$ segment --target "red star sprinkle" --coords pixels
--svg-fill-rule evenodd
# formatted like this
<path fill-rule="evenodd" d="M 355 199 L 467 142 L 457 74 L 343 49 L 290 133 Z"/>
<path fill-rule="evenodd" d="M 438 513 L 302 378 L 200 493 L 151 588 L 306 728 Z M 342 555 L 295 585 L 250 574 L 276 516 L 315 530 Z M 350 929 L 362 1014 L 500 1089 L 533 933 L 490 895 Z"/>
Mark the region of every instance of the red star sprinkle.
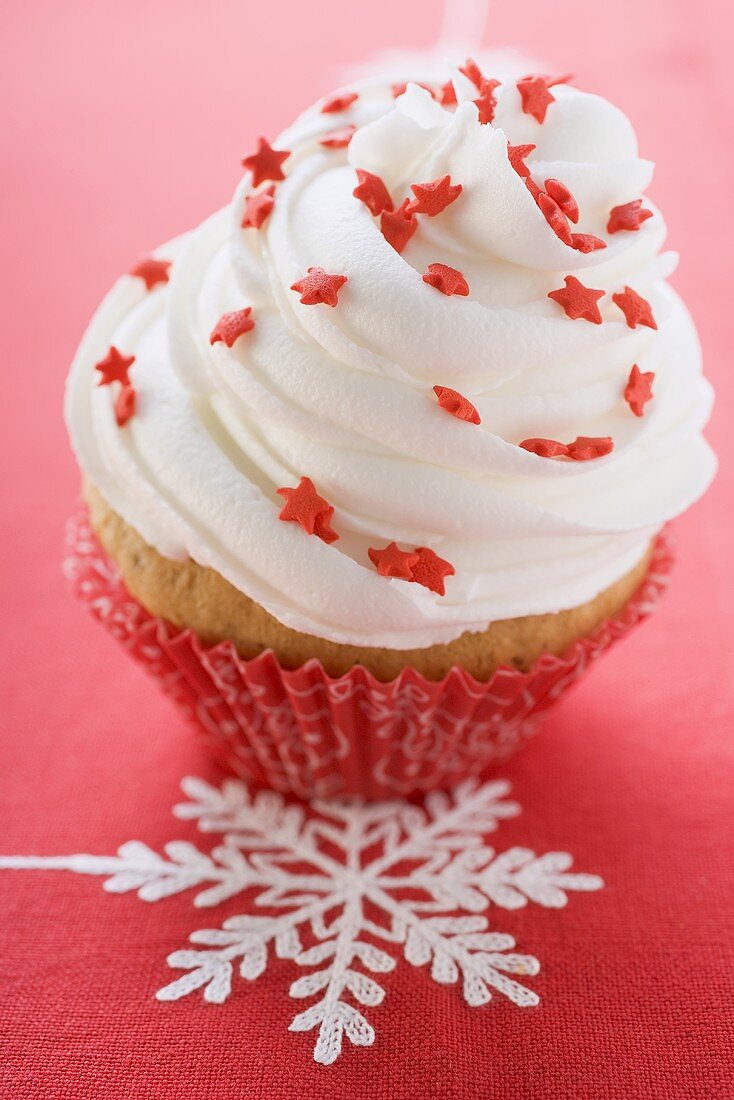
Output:
<path fill-rule="evenodd" d="M 339 539 L 339 535 L 331 528 L 330 523 L 334 511 L 333 506 L 316 516 L 314 527 L 314 534 L 325 542 L 330 544 Z"/>
<path fill-rule="evenodd" d="M 408 208 L 410 203 L 410 199 L 405 199 L 399 208 L 393 211 L 382 211 L 380 224 L 381 232 L 387 241 L 400 255 L 417 229 L 417 222 Z"/>
<path fill-rule="evenodd" d="M 135 356 L 124 357 L 115 346 L 110 346 L 105 358 L 96 363 L 94 369 L 101 373 L 101 377 L 98 383 L 99 386 L 109 385 L 113 382 L 120 382 L 124 387 L 130 385 L 128 372 L 130 367 L 135 361 Z"/>
<path fill-rule="evenodd" d="M 273 209 L 274 203 L 275 185 L 271 184 L 262 190 L 247 197 L 245 204 L 243 220 L 241 224 L 243 228 L 250 228 L 259 229 Z"/>
<path fill-rule="evenodd" d="M 518 446 L 540 457 L 546 458 L 550 458 L 562 456 L 568 456 L 569 446 L 558 441 L 542 438 L 529 438 L 522 441 Z"/>
<path fill-rule="evenodd" d="M 545 184 L 545 189 L 547 193 L 556 203 L 563 213 L 572 223 L 577 224 L 579 217 L 579 209 L 576 200 L 568 188 L 561 181 L 554 179 L 546 179 Z"/>
<path fill-rule="evenodd" d="M 437 385 L 432 388 L 437 397 L 439 406 L 459 419 L 476 424 L 481 424 L 481 419 L 477 410 L 465 397 L 453 389 Z"/>
<path fill-rule="evenodd" d="M 440 87 L 440 97 L 439 101 L 441 105 L 445 107 L 457 105 L 457 99 L 455 89 L 452 81 L 450 80 Z"/>
<path fill-rule="evenodd" d="M 327 148 L 342 148 L 348 146 L 357 129 L 354 124 L 332 131 L 324 135 L 320 140 L 320 144 Z"/>
<path fill-rule="evenodd" d="M 373 215 L 378 216 L 384 211 L 392 212 L 393 208 L 393 203 L 388 190 L 382 179 L 378 176 L 363 169 L 357 169 L 358 186 L 353 190 L 353 195 L 365 204 Z"/>
<path fill-rule="evenodd" d="M 568 276 L 564 279 L 565 287 L 551 292 L 547 296 L 561 305 L 569 319 L 584 319 L 595 324 L 602 324 L 602 318 L 597 303 L 606 293 L 602 290 L 587 288 L 575 276 Z"/>
<path fill-rule="evenodd" d="M 534 181 L 529 174 L 524 181 L 527 188 L 537 203 L 543 191 Z"/>
<path fill-rule="evenodd" d="M 124 427 L 134 414 L 136 403 L 136 395 L 133 386 L 129 385 L 123 385 L 118 394 L 114 404 L 114 412 L 116 421 L 119 427 Z"/>
<path fill-rule="evenodd" d="M 644 413 L 644 405 L 653 398 L 652 386 L 655 376 L 655 372 L 641 372 L 636 364 L 632 368 L 624 392 L 624 397 L 633 413 L 638 417 L 642 417 Z"/>
<path fill-rule="evenodd" d="M 358 93 L 347 93 L 342 95 L 336 95 L 326 100 L 321 108 L 321 113 L 338 113 L 347 109 L 359 98 Z"/>
<path fill-rule="evenodd" d="M 408 204 L 407 211 L 412 214 L 425 214 L 432 217 L 437 215 L 458 198 L 462 191 L 462 184 L 452 185 L 448 174 L 429 183 L 411 185 L 411 189 L 416 197 Z"/>
<path fill-rule="evenodd" d="M 285 178 L 281 165 L 290 155 L 290 151 L 280 151 L 272 148 L 265 138 L 261 137 L 258 140 L 257 152 L 242 159 L 242 166 L 252 173 L 252 184 L 256 187 L 266 180 L 279 181 Z"/>
<path fill-rule="evenodd" d="M 255 323 L 250 316 L 252 307 L 247 307 L 242 310 L 226 313 L 220 317 L 210 335 L 210 345 L 219 342 L 224 342 L 228 348 L 232 347 L 235 341 L 241 336 L 254 328 Z"/>
<path fill-rule="evenodd" d="M 479 91 L 481 83 L 484 78 L 482 73 L 477 64 L 472 58 L 467 58 L 463 66 L 459 67 L 459 71 L 469 79 L 476 87 Z"/>
<path fill-rule="evenodd" d="M 447 296 L 458 295 L 465 296 L 469 295 L 469 287 L 463 275 L 457 270 L 445 264 L 435 263 L 428 266 L 423 276 L 423 281 L 432 286 Z"/>
<path fill-rule="evenodd" d="M 298 486 L 294 488 L 284 487 L 275 491 L 285 499 L 285 504 L 279 514 L 281 521 L 296 522 L 310 535 L 316 535 L 326 542 L 333 542 L 339 537 L 329 526 L 334 510 L 328 502 L 317 493 L 311 479 L 305 476 L 300 478 Z"/>
<path fill-rule="evenodd" d="M 419 553 L 403 551 L 398 548 L 397 544 L 393 541 L 383 549 L 368 548 L 368 556 L 381 576 L 397 578 L 407 580 L 413 580 L 413 568 L 419 561 Z"/>
<path fill-rule="evenodd" d="M 634 329 L 638 324 L 657 330 L 657 325 L 653 316 L 650 303 L 629 287 L 625 286 L 624 291 L 612 295 L 613 302 L 620 308 L 624 315 L 628 326 Z"/>
<path fill-rule="evenodd" d="M 568 456 L 575 461 L 587 461 L 610 454 L 614 447 L 611 437 L 587 437 L 579 436 L 574 442 L 568 445 Z"/>
<path fill-rule="evenodd" d="M 609 437 L 587 437 L 579 436 L 573 443 L 565 444 L 554 440 L 539 438 L 532 438 L 522 441 L 518 446 L 543 458 L 567 457 L 575 461 L 586 461 L 609 454 L 613 449 L 613 440 Z"/>
<path fill-rule="evenodd" d="M 550 226 L 564 244 L 571 245 L 572 238 L 567 219 L 556 202 L 545 192 L 540 191 L 536 198 L 538 206 Z"/>
<path fill-rule="evenodd" d="M 172 262 L 148 256 L 143 258 L 130 270 L 129 274 L 140 278 L 145 282 L 146 288 L 149 291 L 159 284 L 166 284 L 169 280 L 169 270 Z"/>
<path fill-rule="evenodd" d="M 290 289 L 299 293 L 301 304 L 308 305 L 325 304 L 333 307 L 337 305 L 339 289 L 348 281 L 348 276 L 336 274 L 330 274 L 318 267 L 310 267 L 306 276 L 292 285 Z"/>
<path fill-rule="evenodd" d="M 571 236 L 571 247 L 585 254 L 598 250 L 608 247 L 605 242 L 590 234 L 574 233 Z"/>
<path fill-rule="evenodd" d="M 637 231 L 643 222 L 653 216 L 652 211 L 641 208 L 642 198 L 616 207 L 611 210 L 607 228 L 608 233 L 612 234 L 622 231 Z"/>
<path fill-rule="evenodd" d="M 539 123 L 543 123 L 549 105 L 555 101 L 555 97 L 550 93 L 550 88 L 561 83 L 565 83 L 570 79 L 569 75 L 553 78 L 540 74 L 531 74 L 519 80 L 516 85 L 521 97 L 523 111 L 536 119 Z"/>
<path fill-rule="evenodd" d="M 412 567 L 412 580 L 417 583 L 442 596 L 445 595 L 444 578 L 455 574 L 455 568 L 449 562 L 435 554 L 429 547 L 417 547 L 416 552 L 418 559 Z"/>
<path fill-rule="evenodd" d="M 478 121 L 482 124 L 487 124 L 493 122 L 497 102 L 494 92 L 496 88 L 500 86 L 501 82 L 494 79 L 485 79 L 483 78 L 479 87 L 480 94 L 473 102 L 477 106 L 479 114 Z"/>
<path fill-rule="evenodd" d="M 508 144 L 507 150 L 510 163 L 517 174 L 524 178 L 530 177 L 530 170 L 524 163 L 525 158 L 537 148 L 534 144 L 514 145 Z"/>

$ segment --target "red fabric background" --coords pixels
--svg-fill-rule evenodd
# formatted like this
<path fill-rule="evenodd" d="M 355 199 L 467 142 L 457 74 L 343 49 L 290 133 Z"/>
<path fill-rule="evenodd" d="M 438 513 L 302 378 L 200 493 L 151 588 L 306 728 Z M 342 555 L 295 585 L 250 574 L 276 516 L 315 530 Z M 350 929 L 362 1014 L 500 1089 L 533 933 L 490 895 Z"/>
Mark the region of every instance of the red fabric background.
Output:
<path fill-rule="evenodd" d="M 541 1008 L 522 1011 L 499 1001 L 477 1011 L 405 964 L 386 978 L 386 1002 L 372 1012 L 379 1040 L 372 1050 L 349 1049 L 327 1070 L 310 1061 L 310 1037 L 288 1034 L 290 963 L 279 962 L 251 989 L 242 983 L 221 1009 L 192 998 L 173 1005 L 157 1005 L 152 995 L 171 975 L 163 959 L 203 923 L 184 897 L 149 906 L 132 896 L 108 897 L 97 880 L 45 872 L 0 872 L 2 1094 L 30 1098 L 289 1097 L 715 1097 L 732 1094 L 732 712 L 732 403 L 730 279 L 732 147 L 728 5 L 648 0 L 596 7 L 573 0 L 561 5 L 497 5 L 492 41 L 518 43 L 620 103 L 636 122 L 643 153 L 659 162 L 652 195 L 667 213 L 671 243 L 684 257 L 675 281 L 693 306 L 719 402 L 709 435 L 724 462 L 713 492 L 678 525 L 680 560 L 672 589 L 654 620 L 625 642 L 559 709 L 530 748 L 503 769 L 526 812 L 496 835 L 497 844 L 571 850 L 579 869 L 603 874 L 608 886 L 598 894 L 573 896 L 562 914 L 533 907 L 493 918 L 544 965 L 530 984 L 542 995 Z M 0 85 L 5 143 L 2 159 L 2 428 L 0 432 L 2 653 L 1 850 L 18 853 L 110 852 L 134 836 L 156 846 L 195 830 L 170 818 L 179 779 L 187 772 L 217 778 L 194 737 L 163 697 L 74 603 L 58 572 L 63 523 L 77 496 L 77 477 L 59 416 L 63 379 L 81 329 L 106 286 L 144 250 L 192 225 L 228 198 L 256 133 L 275 134 L 305 102 L 328 89 L 334 69 L 388 43 L 427 46 L 439 25 L 438 3 L 321 4 L 317 21 L 311 5 L 172 2 L 37 3 L 4 7 Z M 238 911 L 233 901 L 217 917 Z"/>

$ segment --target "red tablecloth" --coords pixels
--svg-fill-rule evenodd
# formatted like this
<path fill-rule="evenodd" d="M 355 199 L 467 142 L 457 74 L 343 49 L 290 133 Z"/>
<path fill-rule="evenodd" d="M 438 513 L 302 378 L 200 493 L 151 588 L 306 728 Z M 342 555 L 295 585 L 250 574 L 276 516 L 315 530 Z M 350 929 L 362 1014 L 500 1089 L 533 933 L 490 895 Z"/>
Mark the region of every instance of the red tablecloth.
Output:
<path fill-rule="evenodd" d="M 441 985 L 404 961 L 380 978 L 387 997 L 366 1012 L 378 1033 L 374 1047 L 346 1047 L 331 1068 L 312 1062 L 313 1035 L 286 1030 L 300 1004 L 287 996 L 295 964 L 278 958 L 252 986 L 239 978 L 225 1005 L 207 1005 L 198 992 L 173 1003 L 157 1003 L 153 994 L 176 976 L 164 962 L 197 928 L 217 928 L 245 904 L 237 897 L 202 915 L 187 892 L 152 904 L 103 892 L 99 879 L 51 870 L 0 871 L 2 1094 L 23 1098 L 152 1097 L 220 1098 L 382 1097 L 716 1097 L 732 1094 L 732 703 L 732 476 L 726 461 L 713 491 L 678 527 L 679 563 L 672 587 L 653 620 L 617 649 L 557 711 L 530 747 L 502 770 L 524 810 L 487 839 L 500 852 L 511 846 L 572 852 L 575 869 L 604 877 L 603 890 L 571 895 L 567 908 L 491 909 L 490 923 L 543 963 L 539 974 L 522 980 L 542 998 L 539 1007 L 520 1008 L 499 997 L 483 1008 L 468 1008 L 456 985 Z M 438 25 L 438 4 L 323 5 L 317 22 L 311 5 L 292 7 L 222 4 L 19 4 L 4 16 L 4 60 L 0 68 L 6 149 L 3 167 L 2 370 L 2 726 L 0 852 L 109 855 L 135 837 L 159 853 L 171 839 L 213 843 L 170 813 L 185 774 L 220 781 L 192 733 L 171 706 L 74 602 L 59 573 L 63 525 L 77 495 L 77 478 L 59 415 L 63 377 L 80 331 L 102 291 L 139 253 L 195 222 L 227 199 L 238 177 L 238 158 L 258 133 L 273 134 L 332 80 L 326 70 L 387 43 L 429 44 Z M 709 435 L 723 459 L 732 457 L 729 278 L 732 105 L 725 6 L 626 0 L 601 10 L 573 1 L 564 5 L 497 6 L 494 38 L 522 44 L 620 103 L 635 119 L 643 153 L 659 162 L 652 196 L 666 212 L 672 245 L 685 257 L 675 282 L 693 306 L 719 403 Z"/>

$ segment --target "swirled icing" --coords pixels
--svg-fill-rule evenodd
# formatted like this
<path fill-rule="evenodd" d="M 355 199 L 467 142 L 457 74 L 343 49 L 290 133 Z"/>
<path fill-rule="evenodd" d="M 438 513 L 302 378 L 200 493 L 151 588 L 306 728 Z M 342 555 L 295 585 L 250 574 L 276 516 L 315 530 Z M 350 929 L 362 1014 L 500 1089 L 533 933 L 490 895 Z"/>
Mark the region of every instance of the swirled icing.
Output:
<path fill-rule="evenodd" d="M 163 555 L 209 565 L 289 627 L 339 642 L 403 649 L 444 642 L 500 619 L 573 607 L 591 599 L 637 564 L 655 531 L 702 495 L 715 471 L 715 460 L 701 433 L 712 402 L 690 314 L 666 281 L 677 258 L 661 250 L 667 230 L 658 209 L 636 232 L 605 233 L 610 209 L 643 196 L 654 166 L 640 157 L 628 118 L 603 99 L 560 84 L 542 125 L 524 111 L 514 82 L 498 86 L 493 123 L 480 125 L 471 82 L 455 73 L 458 106 L 446 109 L 415 84 L 395 101 L 388 85 L 366 81 L 346 112 L 323 114 L 318 103 L 272 144 L 290 152 L 272 211 L 258 230 L 240 225 L 252 182 L 247 172 L 228 207 L 156 253 L 172 262 L 171 281 L 148 292 L 140 279 L 122 275 L 95 315 L 78 352 L 68 383 L 66 415 L 79 465 L 115 510 Z M 381 176 L 397 204 L 419 183 L 449 173 L 462 195 L 437 217 L 424 217 L 402 255 L 390 247 L 366 206 L 353 196 L 357 167 Z M 507 154 L 507 142 L 536 145 L 526 162 L 538 186 L 555 177 L 572 190 L 581 212 L 578 230 L 604 239 L 607 248 L 584 255 L 557 238 Z M 367 553 L 394 540 L 405 548 L 428 546 L 455 567 L 442 597 L 419 584 L 378 575 Z M 306 474 L 332 506 L 339 540 L 330 544 L 279 518 L 281 486 L 294 486 Z M 115 422 L 113 386 L 97 387 L 94 366 L 112 344 L 136 358 L 129 374 L 136 390 L 136 413 L 123 430 Z M 571 439 L 578 435 L 613 437 L 614 452 L 591 463 L 544 459 L 517 446 L 526 436 Z M 571 320 L 548 296 L 569 274 L 604 292 L 601 325 Z M 349 276 L 336 307 L 302 305 L 290 286 L 313 265 Z M 629 327 L 610 296 L 628 284 L 650 302 L 659 328 Z M 437 261 L 461 270 L 471 290 L 467 297 L 447 297 L 422 281 L 422 272 Z M 655 373 L 654 398 L 637 418 L 622 398 L 631 364 Z M 230 346 L 208 339 L 221 314 L 251 306 L 255 328 Z M 481 425 L 458 420 L 439 407 L 432 392 L 434 384 L 458 389 L 481 413 Z M 358 128 L 348 147 L 332 149 L 319 144 L 328 131 L 351 124 Z"/>

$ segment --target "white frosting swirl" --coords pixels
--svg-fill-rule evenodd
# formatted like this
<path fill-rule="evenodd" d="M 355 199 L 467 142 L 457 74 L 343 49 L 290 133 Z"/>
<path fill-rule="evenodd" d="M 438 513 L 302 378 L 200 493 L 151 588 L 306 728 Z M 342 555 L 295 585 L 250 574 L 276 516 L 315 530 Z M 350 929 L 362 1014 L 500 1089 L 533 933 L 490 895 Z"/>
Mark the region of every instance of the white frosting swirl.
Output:
<path fill-rule="evenodd" d="M 252 189 L 248 172 L 228 208 L 159 252 L 173 261 L 171 283 L 147 293 L 141 280 L 124 275 L 102 303 L 77 354 L 67 391 L 67 420 L 79 464 L 115 510 L 165 557 L 190 558 L 217 571 L 289 627 L 339 642 L 399 648 L 422 647 L 484 629 L 494 620 L 579 606 L 636 565 L 655 531 L 702 495 L 715 471 L 715 459 L 701 434 L 712 403 L 691 318 L 665 280 L 676 264 L 673 254 L 660 254 L 666 228 L 658 211 L 635 232 L 605 233 L 610 208 L 641 197 L 653 174 L 624 115 L 601 98 L 558 85 L 543 125 L 524 112 L 514 83 L 499 86 L 494 123 L 480 126 L 470 81 L 457 74 L 458 109 L 445 109 L 414 84 L 396 102 L 385 84 L 364 83 L 357 102 L 339 116 L 311 108 L 273 145 L 291 151 L 272 212 L 259 230 L 241 228 L 245 199 Z M 447 174 L 464 188 L 459 199 L 435 218 L 424 217 L 402 256 L 390 247 L 365 205 L 353 196 L 357 167 L 380 175 L 398 204 L 414 184 Z M 585 255 L 561 243 L 507 159 L 507 142 L 537 146 L 526 162 L 539 186 L 552 176 L 570 187 L 582 213 L 577 230 L 605 239 L 608 248 Z M 379 576 L 366 551 L 393 540 L 406 550 L 426 545 L 455 566 L 443 597 L 416 583 Z M 335 508 L 332 524 L 342 537 L 330 545 L 277 516 L 283 504 L 275 489 L 296 484 L 306 474 Z M 112 413 L 116 386 L 97 387 L 94 366 L 111 344 L 136 357 L 130 375 L 137 393 L 137 414 L 120 430 Z M 577 435 L 614 437 L 613 454 L 590 462 L 543 459 L 516 446 L 526 436 L 573 440 Z M 570 318 L 548 296 L 571 273 L 604 292 L 601 326 Z M 348 276 L 336 307 L 301 305 L 290 287 L 312 266 Z M 629 328 L 610 296 L 628 284 L 651 303 L 659 329 Z M 641 419 L 633 415 L 621 395 L 632 364 L 655 373 L 654 396 Z M 469 284 L 470 297 L 446 297 L 422 281 L 422 271 L 436 261 L 460 269 Z M 251 305 L 255 328 L 229 347 L 208 339 L 221 314 Z M 481 426 L 460 421 L 438 407 L 431 389 L 437 384 L 457 389 L 478 408 Z M 351 123 L 359 127 L 348 149 L 325 149 L 318 141 L 325 132 Z"/>

